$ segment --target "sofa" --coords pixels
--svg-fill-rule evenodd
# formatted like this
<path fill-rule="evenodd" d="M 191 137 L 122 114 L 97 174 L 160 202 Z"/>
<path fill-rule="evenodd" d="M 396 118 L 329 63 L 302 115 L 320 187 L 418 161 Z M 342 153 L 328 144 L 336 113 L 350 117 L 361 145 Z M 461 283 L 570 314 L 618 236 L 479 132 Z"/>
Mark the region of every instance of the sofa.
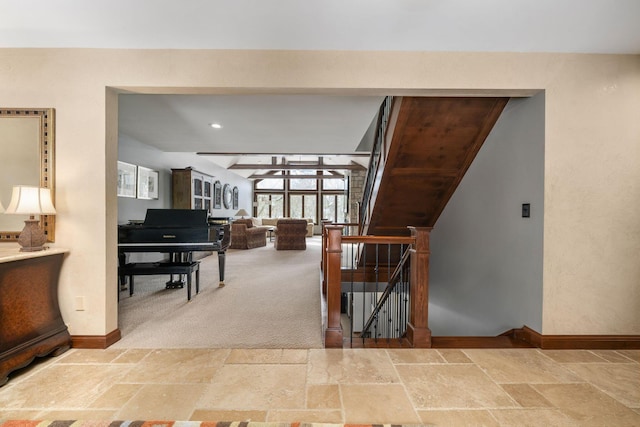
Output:
<path fill-rule="evenodd" d="M 293 219 L 291 218 L 254 218 L 252 219 L 254 226 L 276 227 L 279 220 L 288 219 Z M 307 223 L 306 228 L 307 226 L 306 237 L 312 237 L 314 232 L 314 223 L 313 219 L 309 218 L 303 218 Z"/>
<path fill-rule="evenodd" d="M 277 250 L 306 250 L 306 242 L 308 222 L 304 219 L 279 219 L 276 224 L 274 247 Z"/>
<path fill-rule="evenodd" d="M 266 246 L 266 239 L 267 227 L 254 227 L 253 223 L 251 219 L 238 219 L 231 223 L 231 236 L 230 249 L 248 249 Z"/>

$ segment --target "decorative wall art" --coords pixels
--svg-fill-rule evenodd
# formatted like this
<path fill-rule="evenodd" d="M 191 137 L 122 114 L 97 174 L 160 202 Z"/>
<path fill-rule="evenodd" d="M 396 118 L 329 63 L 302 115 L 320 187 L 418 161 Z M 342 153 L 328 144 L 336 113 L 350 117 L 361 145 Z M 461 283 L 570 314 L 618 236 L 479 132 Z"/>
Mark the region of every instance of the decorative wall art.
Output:
<path fill-rule="evenodd" d="M 117 163 L 118 172 L 117 183 L 117 196 L 121 197 L 125 197 L 136 198 L 136 175 L 137 169 L 136 165 L 135 165 L 119 161 Z"/>
<path fill-rule="evenodd" d="M 237 186 L 236 185 L 233 189 L 233 209 L 238 209 L 239 201 L 239 191 Z"/>
<path fill-rule="evenodd" d="M 232 204 L 233 198 L 232 190 L 229 184 L 224 184 L 223 191 L 223 199 L 224 209 L 228 209 L 232 208 Z"/>
<path fill-rule="evenodd" d="M 158 199 L 158 180 L 159 176 L 158 171 L 155 171 L 146 167 L 138 166 L 137 171 L 137 199 Z"/>
<path fill-rule="evenodd" d="M 216 209 L 221 209 L 222 205 L 222 187 L 220 181 L 215 181 L 214 186 L 214 199 L 213 208 Z"/>

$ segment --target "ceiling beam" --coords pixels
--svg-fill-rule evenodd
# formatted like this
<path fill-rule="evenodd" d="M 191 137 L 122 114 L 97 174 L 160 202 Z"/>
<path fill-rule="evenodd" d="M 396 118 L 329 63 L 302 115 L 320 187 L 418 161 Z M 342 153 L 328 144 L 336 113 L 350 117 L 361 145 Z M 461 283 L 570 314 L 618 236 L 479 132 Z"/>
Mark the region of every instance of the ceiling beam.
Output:
<path fill-rule="evenodd" d="M 253 174 L 247 177 L 249 179 L 283 179 L 287 180 L 296 179 L 339 179 L 344 178 L 344 175 L 336 172 L 332 172 L 335 174 L 329 175 L 277 175 L 266 173 L 268 174 Z"/>
<path fill-rule="evenodd" d="M 237 164 L 231 165 L 226 169 L 245 170 L 280 170 L 284 171 L 289 170 L 364 170 L 367 168 L 355 162 L 351 164 L 334 165 L 324 164 L 297 164 L 293 165 L 273 164 Z"/>
<path fill-rule="evenodd" d="M 316 156 L 339 157 L 370 157 L 370 153 L 290 153 L 292 152 L 284 153 L 258 153 L 236 152 L 197 152 L 196 155 L 207 156 Z"/>

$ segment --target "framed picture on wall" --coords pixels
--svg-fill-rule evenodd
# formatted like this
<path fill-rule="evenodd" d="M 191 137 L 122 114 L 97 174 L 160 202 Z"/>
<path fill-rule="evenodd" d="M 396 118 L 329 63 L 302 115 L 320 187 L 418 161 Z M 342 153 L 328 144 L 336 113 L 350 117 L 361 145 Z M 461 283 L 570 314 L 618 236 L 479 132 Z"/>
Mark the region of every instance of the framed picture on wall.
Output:
<path fill-rule="evenodd" d="M 158 199 L 158 188 L 159 172 L 142 166 L 137 166 L 137 199 Z"/>
<path fill-rule="evenodd" d="M 223 202 L 225 209 L 231 209 L 232 207 L 232 202 L 233 196 L 231 186 L 228 184 L 224 184 L 223 191 Z"/>
<path fill-rule="evenodd" d="M 239 191 L 237 186 L 236 185 L 233 189 L 233 201 L 232 205 L 233 209 L 238 209 L 239 201 Z"/>
<path fill-rule="evenodd" d="M 117 163 L 118 172 L 117 179 L 117 196 L 135 198 L 136 196 L 136 175 L 137 169 L 136 165 L 131 164 L 119 161 Z"/>
<path fill-rule="evenodd" d="M 221 209 L 222 205 L 222 186 L 220 182 L 221 181 L 215 181 L 214 185 L 214 189 L 213 208 L 216 209 Z"/>

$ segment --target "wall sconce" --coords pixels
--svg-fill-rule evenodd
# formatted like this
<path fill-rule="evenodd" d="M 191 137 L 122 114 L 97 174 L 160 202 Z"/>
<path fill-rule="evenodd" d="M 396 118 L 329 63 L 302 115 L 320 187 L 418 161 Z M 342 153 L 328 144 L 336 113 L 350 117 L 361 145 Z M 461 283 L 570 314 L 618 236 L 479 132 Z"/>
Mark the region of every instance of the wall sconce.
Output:
<path fill-rule="evenodd" d="M 18 239 L 18 243 L 22 246 L 21 251 L 30 252 L 44 250 L 43 246 L 46 241 L 46 237 L 43 230 L 39 226 L 39 219 L 35 219 L 35 215 L 52 215 L 56 213 L 55 209 L 52 202 L 50 189 L 31 186 L 18 185 L 13 187 L 11 200 L 5 212 L 7 214 L 26 214 L 30 216 L 25 222 L 25 226 Z"/>

